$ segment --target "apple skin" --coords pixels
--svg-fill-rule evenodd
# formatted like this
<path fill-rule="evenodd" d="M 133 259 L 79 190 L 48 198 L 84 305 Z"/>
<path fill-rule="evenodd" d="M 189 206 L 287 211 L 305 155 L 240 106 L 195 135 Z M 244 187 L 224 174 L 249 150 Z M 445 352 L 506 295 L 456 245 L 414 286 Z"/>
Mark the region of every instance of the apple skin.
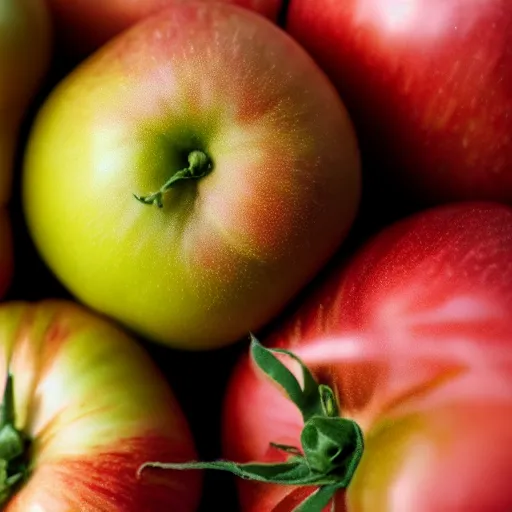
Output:
<path fill-rule="evenodd" d="M 86 512 L 133 512 L 164 510 L 191 512 L 197 509 L 200 497 L 201 472 L 143 475 L 143 479 L 137 479 L 137 469 L 148 457 L 163 456 L 168 460 L 185 460 L 196 455 L 192 437 L 185 418 L 164 377 L 138 343 L 107 321 L 68 301 L 46 300 L 38 303 L 8 302 L 0 306 L 0 380 L 5 383 L 7 363 L 13 377 L 16 427 L 32 439 L 29 457 L 30 473 L 28 479 L 2 509 L 6 512 L 25 512 L 31 510 L 43 512 L 67 512 L 71 510 Z"/>
<path fill-rule="evenodd" d="M 59 42 L 58 52 L 67 52 L 69 58 L 76 60 L 90 54 L 122 31 L 146 17 L 155 13 L 176 2 L 175 0 L 72 0 L 47 0 L 56 26 L 56 35 Z M 239 5 L 252 10 L 274 21 L 277 19 L 282 0 L 219 0 L 224 2 Z M 191 0 L 181 0 L 187 3 Z"/>
<path fill-rule="evenodd" d="M 356 215 L 360 188 L 360 164 L 357 143 L 350 119 L 333 86 L 304 50 L 278 27 L 259 15 L 233 5 L 188 2 L 171 7 L 120 35 L 79 67 L 54 90 L 37 115 L 27 147 L 23 181 L 23 202 L 29 229 L 43 259 L 69 290 L 82 301 L 147 337 L 174 346 L 196 349 L 223 346 L 266 324 L 312 278 L 341 245 Z M 141 204 L 132 194 L 146 195 L 156 190 L 185 163 L 189 150 L 204 149 L 213 161 L 213 171 L 198 181 L 182 182 L 164 197 L 164 208 Z"/>
<path fill-rule="evenodd" d="M 382 186 L 400 188 L 399 198 L 410 207 L 459 200 L 495 200 L 512 203 L 512 60 L 510 28 L 512 21 L 512 3 L 506 0 L 326 0 L 291 0 L 286 23 L 287 31 L 304 46 L 327 73 L 337 87 L 353 118 L 362 148 L 363 164 L 376 178 L 376 195 L 382 194 Z"/>

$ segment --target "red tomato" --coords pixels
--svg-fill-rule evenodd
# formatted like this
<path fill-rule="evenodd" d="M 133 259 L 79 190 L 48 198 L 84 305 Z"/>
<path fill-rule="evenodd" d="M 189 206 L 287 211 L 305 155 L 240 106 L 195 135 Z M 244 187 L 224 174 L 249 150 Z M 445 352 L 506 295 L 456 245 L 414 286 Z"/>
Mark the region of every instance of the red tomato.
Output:
<path fill-rule="evenodd" d="M 200 494 L 199 473 L 161 474 L 147 472 L 139 480 L 136 469 L 148 458 L 160 457 L 169 460 L 187 460 L 195 456 L 193 441 L 184 417 L 166 382 L 146 353 L 120 330 L 76 305 L 67 302 L 47 301 L 33 304 L 12 302 L 0 306 L 0 381 L 5 382 L 7 367 L 13 376 L 14 420 L 5 422 L 5 409 L 0 415 L 0 506 L 6 512 L 143 512 L 171 511 L 190 512 L 196 509 Z M 18 454 L 6 460 L 7 442 L 13 443 L 13 426 L 21 443 Z M 5 488 L 6 478 L 17 474 L 22 476 L 11 497 Z"/>
<path fill-rule="evenodd" d="M 268 346 L 290 349 L 307 364 L 319 382 L 331 386 L 337 396 L 342 417 L 355 420 L 364 432 L 365 450 L 347 491 L 336 495 L 336 510 L 351 512 L 501 512 L 512 509 L 512 314 L 512 208 L 490 203 L 461 203 L 425 211 L 389 227 L 367 244 L 349 265 L 330 276 L 284 325 L 265 341 Z M 299 447 L 303 420 L 298 410 L 247 357 L 240 362 L 229 385 L 225 405 L 224 428 L 225 457 L 230 460 L 268 462 L 287 459 L 282 451 L 270 446 L 271 442 Z M 240 481 L 240 498 L 243 512 L 288 512 L 313 489 Z M 291 359 L 282 359 L 294 373 L 297 368 Z"/>

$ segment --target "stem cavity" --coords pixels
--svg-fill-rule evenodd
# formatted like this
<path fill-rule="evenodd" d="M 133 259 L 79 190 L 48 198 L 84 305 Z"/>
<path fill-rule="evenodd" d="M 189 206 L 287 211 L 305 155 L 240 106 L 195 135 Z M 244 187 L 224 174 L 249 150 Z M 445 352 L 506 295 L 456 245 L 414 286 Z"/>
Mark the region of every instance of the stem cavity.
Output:
<path fill-rule="evenodd" d="M 338 406 L 333 390 L 327 386 L 319 384 L 309 370 L 299 358 L 290 351 L 279 349 L 266 349 L 251 335 L 251 357 L 260 369 L 276 384 L 283 389 L 288 397 L 298 408 L 303 416 L 304 424 L 300 439 L 301 447 L 271 443 L 272 446 L 288 454 L 288 458 L 285 462 L 275 463 L 247 463 L 241 464 L 222 460 L 210 462 L 171 463 L 147 462 L 138 469 L 139 476 L 147 467 L 176 470 L 213 469 L 228 471 L 242 478 L 262 482 L 287 485 L 308 486 L 315 486 L 319 488 L 295 508 L 293 512 L 321 512 L 331 501 L 337 491 L 348 486 L 355 472 L 363 453 L 364 443 L 362 429 L 352 420 L 340 417 Z M 283 354 L 290 357 L 299 364 L 302 372 L 303 382 L 302 386 L 289 369 L 278 360 L 276 354 Z"/>
<path fill-rule="evenodd" d="M 199 179 L 209 174 L 212 168 L 212 162 L 206 153 L 200 150 L 194 150 L 189 153 L 188 158 L 189 167 L 178 171 L 157 191 L 146 196 L 141 196 L 133 194 L 136 199 L 142 203 L 148 205 L 156 204 L 159 208 L 163 208 L 163 196 L 167 191 L 181 181 L 189 179 Z"/>
<path fill-rule="evenodd" d="M 15 410 L 14 401 L 13 378 L 12 374 L 8 372 L 4 390 L 3 400 L 0 406 L 0 506 L 6 503 L 10 498 L 20 483 L 21 483 L 28 477 L 28 467 L 26 463 L 26 455 L 28 440 L 21 431 L 17 430 L 15 426 Z"/>

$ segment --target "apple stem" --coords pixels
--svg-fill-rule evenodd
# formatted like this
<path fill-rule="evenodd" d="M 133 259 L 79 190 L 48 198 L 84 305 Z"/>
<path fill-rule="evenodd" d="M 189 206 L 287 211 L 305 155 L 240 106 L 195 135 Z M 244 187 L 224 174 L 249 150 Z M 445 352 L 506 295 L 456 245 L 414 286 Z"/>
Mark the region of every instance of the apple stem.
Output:
<path fill-rule="evenodd" d="M 2 403 L 0 405 L 0 506 L 5 504 L 10 498 L 17 487 L 25 480 L 28 475 L 28 468 L 26 462 L 26 454 L 28 446 L 28 440 L 24 434 L 15 427 L 15 408 L 14 399 L 13 378 L 12 374 L 8 372 L 5 385 Z"/>
<path fill-rule="evenodd" d="M 200 150 L 192 150 L 188 156 L 188 161 L 189 165 L 187 168 L 177 171 L 158 191 L 146 196 L 141 196 L 133 194 L 136 199 L 142 203 L 149 205 L 156 204 L 159 208 L 163 208 L 163 195 L 178 182 L 188 179 L 198 179 L 208 175 L 212 168 L 212 164 L 211 160 L 206 153 Z"/>
<path fill-rule="evenodd" d="M 301 447 L 271 443 L 271 446 L 288 454 L 287 461 L 276 463 L 262 463 L 256 462 L 242 463 L 220 460 L 208 462 L 169 463 L 147 462 L 138 469 L 139 476 L 148 467 L 179 470 L 206 469 L 214 469 L 228 471 L 244 479 L 275 484 L 302 486 L 314 486 L 318 488 L 291 512 L 321 512 L 331 502 L 338 490 L 346 488 L 352 480 L 364 450 L 364 442 L 362 430 L 354 420 L 340 417 L 338 405 L 334 392 L 329 386 L 319 384 L 309 370 L 298 357 L 289 351 L 281 349 L 267 349 L 260 344 L 255 337 L 251 335 L 251 355 L 254 362 L 272 381 L 285 391 L 288 397 L 298 408 L 303 415 L 304 426 L 300 437 Z M 302 370 L 302 384 L 275 355 L 284 354 L 295 360 Z"/>

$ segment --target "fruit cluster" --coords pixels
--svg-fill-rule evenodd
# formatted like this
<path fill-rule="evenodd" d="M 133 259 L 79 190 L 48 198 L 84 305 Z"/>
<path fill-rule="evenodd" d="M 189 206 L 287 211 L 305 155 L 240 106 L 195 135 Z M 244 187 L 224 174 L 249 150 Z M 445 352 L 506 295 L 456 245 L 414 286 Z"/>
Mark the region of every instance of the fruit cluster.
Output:
<path fill-rule="evenodd" d="M 0 322 L 0 508 L 8 512 L 186 512 L 218 510 L 252 512 L 503 512 L 512 509 L 512 240 L 512 4 L 507 0 L 86 0 L 4 0 L 0 12 Z"/>

